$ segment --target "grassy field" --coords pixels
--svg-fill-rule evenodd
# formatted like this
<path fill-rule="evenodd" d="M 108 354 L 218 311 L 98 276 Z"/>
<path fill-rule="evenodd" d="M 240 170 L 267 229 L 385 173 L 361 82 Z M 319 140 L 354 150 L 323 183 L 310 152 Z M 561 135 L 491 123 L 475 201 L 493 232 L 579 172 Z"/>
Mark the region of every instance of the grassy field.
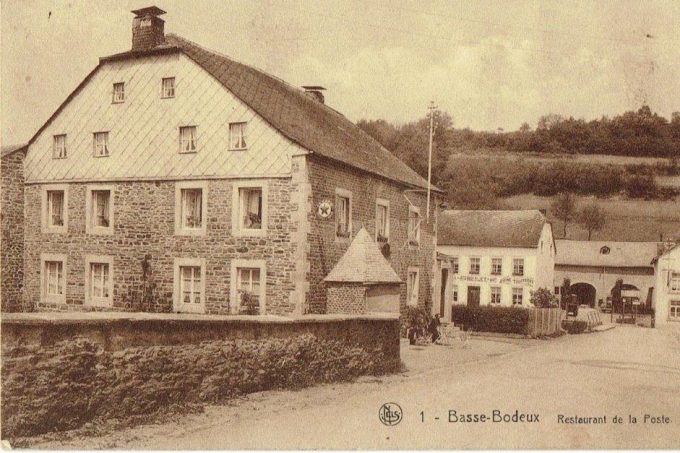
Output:
<path fill-rule="evenodd" d="M 492 149 L 476 148 L 473 153 L 462 153 L 452 154 L 452 158 L 461 157 L 476 157 L 493 158 L 530 161 L 539 162 L 554 162 L 560 160 L 567 162 L 590 164 L 633 165 L 640 164 L 654 165 L 658 163 L 665 163 L 669 159 L 657 157 L 645 157 L 623 156 L 592 154 L 557 154 L 526 152 L 499 152 Z"/>
<path fill-rule="evenodd" d="M 655 201 L 631 200 L 616 198 L 598 199 L 594 197 L 577 197 L 579 207 L 593 201 L 606 212 L 607 218 L 606 225 L 602 231 L 593 233 L 592 240 L 633 241 L 658 241 L 661 233 L 665 239 L 675 237 L 680 239 L 680 199 L 668 201 Z M 552 221 L 556 238 L 562 238 L 563 223 L 553 217 L 550 211 L 551 198 L 532 195 L 521 195 L 503 199 L 510 209 L 547 209 L 548 218 Z M 570 224 L 567 230 L 567 239 L 587 239 L 587 231 L 575 224 Z"/>

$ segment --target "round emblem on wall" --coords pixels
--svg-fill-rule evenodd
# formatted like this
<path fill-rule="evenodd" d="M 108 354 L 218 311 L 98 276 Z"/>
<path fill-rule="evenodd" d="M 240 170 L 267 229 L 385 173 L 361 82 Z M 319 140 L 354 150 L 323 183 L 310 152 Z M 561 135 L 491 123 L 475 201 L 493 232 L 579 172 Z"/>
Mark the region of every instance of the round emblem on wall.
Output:
<path fill-rule="evenodd" d="M 324 200 L 319 203 L 318 208 L 318 213 L 319 217 L 324 218 L 324 219 L 330 217 L 332 213 L 332 204 L 330 200 Z"/>

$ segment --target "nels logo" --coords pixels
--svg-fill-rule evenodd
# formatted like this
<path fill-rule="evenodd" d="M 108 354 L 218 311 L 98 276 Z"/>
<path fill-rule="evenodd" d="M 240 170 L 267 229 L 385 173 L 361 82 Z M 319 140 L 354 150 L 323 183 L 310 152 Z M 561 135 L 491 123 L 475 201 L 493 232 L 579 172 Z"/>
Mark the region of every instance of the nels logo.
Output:
<path fill-rule="evenodd" d="M 386 403 L 381 406 L 379 413 L 379 419 L 384 425 L 391 426 L 397 425 L 402 419 L 402 415 L 403 413 L 401 408 L 398 404 L 394 403 Z"/>

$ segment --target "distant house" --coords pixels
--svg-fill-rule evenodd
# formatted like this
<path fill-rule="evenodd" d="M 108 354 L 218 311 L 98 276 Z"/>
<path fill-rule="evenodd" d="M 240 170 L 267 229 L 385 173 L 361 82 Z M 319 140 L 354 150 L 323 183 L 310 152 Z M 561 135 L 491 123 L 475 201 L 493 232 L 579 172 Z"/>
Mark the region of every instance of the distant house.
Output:
<path fill-rule="evenodd" d="M 577 295 L 580 303 L 594 307 L 606 301 L 618 279 L 623 279 L 624 289 L 629 295 L 639 297 L 642 303 L 651 302 L 652 290 L 654 286 L 654 269 L 650 262 L 657 254 L 657 242 L 578 241 L 574 240 L 557 240 L 557 255 L 555 261 L 555 291 L 558 291 L 566 277 L 570 280 L 572 293 Z"/>
<path fill-rule="evenodd" d="M 552 289 L 555 248 L 551 225 L 539 210 L 512 211 L 479 211 L 449 210 L 441 213 L 438 220 L 437 256 L 438 270 L 436 301 L 432 309 L 446 319 L 450 319 L 452 304 L 514 306 L 528 306 L 531 291 L 541 288 Z"/>
<path fill-rule="evenodd" d="M 26 217 L 15 221 L 25 225 L 22 281 L 23 292 L 12 292 L 3 308 L 22 305 L 33 310 L 97 310 L 239 314 L 244 300 L 255 300 L 259 313 L 288 315 L 327 312 L 326 278 L 363 226 L 378 243 L 399 279 L 407 284 L 399 288 L 401 305 L 430 303 L 433 278 L 437 198 L 441 192 L 435 187 L 428 223 L 426 208 L 427 181 L 338 112 L 324 104 L 321 87 L 296 88 L 271 75 L 172 34 L 165 35 L 161 9 L 153 7 L 133 11 L 132 48 L 103 58 L 30 140 L 21 169 L 23 180 L 14 183 L 19 195 L 12 201 Z"/>
<path fill-rule="evenodd" d="M 680 322 L 680 245 L 675 245 L 668 248 L 652 261 L 655 270 L 654 303 L 656 325 L 663 325 L 669 322 Z"/>

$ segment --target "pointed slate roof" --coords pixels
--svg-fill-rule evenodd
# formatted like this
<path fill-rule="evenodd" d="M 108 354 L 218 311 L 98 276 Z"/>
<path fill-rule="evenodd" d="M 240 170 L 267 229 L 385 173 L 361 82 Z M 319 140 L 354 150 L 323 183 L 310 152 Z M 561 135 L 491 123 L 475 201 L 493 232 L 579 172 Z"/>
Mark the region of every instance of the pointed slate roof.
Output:
<path fill-rule="evenodd" d="M 381 283 L 401 283 L 401 280 L 389 263 L 382 254 L 377 244 L 373 240 L 364 227 L 357 234 L 347 250 L 336 265 L 324 280 L 328 282 L 351 282 L 368 284 Z"/>
<path fill-rule="evenodd" d="M 98 69 L 106 62 L 139 58 L 152 55 L 181 52 L 192 60 L 283 135 L 310 152 L 411 187 L 427 189 L 427 181 L 355 124 L 337 111 L 324 104 L 313 99 L 302 90 L 258 69 L 236 61 L 174 34 L 166 34 L 164 43 L 147 50 L 129 51 L 100 58 L 100 64 L 88 75 L 30 140 L 30 145 L 69 102 L 86 84 Z M 443 193 L 439 188 L 432 186 L 434 192 Z"/>
<path fill-rule="evenodd" d="M 509 211 L 497 210 L 447 210 L 442 212 L 438 220 L 438 231 L 437 244 L 441 246 L 446 245 L 486 247 L 504 247 L 537 248 L 544 225 L 548 223 L 544 215 L 539 210 L 513 210 Z"/>

